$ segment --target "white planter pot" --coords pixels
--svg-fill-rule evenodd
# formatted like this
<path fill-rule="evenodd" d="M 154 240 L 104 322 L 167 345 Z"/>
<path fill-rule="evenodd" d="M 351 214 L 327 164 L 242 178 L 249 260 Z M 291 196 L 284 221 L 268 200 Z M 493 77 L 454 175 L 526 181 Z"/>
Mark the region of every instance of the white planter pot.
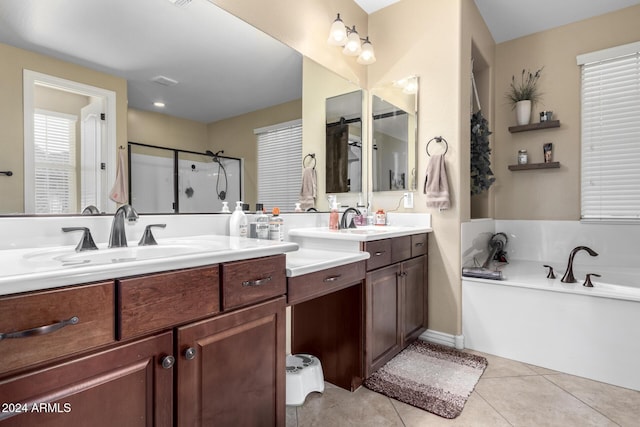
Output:
<path fill-rule="evenodd" d="M 531 100 L 524 100 L 516 102 L 516 116 L 518 125 L 525 125 L 529 124 L 531 116 L 531 112 L 532 104 Z"/>

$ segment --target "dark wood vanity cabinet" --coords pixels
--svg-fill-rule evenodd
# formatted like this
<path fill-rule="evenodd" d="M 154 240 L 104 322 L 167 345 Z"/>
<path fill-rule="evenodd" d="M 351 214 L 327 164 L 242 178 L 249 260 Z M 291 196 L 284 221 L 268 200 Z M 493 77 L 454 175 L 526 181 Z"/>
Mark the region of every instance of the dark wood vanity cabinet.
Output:
<path fill-rule="evenodd" d="M 0 427 L 61 426 L 84 426 L 89 425 L 99 427 L 126 426 L 171 427 L 173 420 L 173 372 L 171 360 L 173 349 L 172 332 L 162 334 L 125 344 L 96 353 L 0 380 Z"/>
<path fill-rule="evenodd" d="M 365 377 L 369 376 L 398 353 L 427 329 L 427 234 L 419 234 L 363 243 L 363 250 L 369 251 L 371 256 L 367 263 L 367 271 L 365 283 Z"/>
<path fill-rule="evenodd" d="M 177 426 L 266 426 L 285 425 L 285 297 L 280 298 L 182 327 L 178 328 L 177 335 Z"/>
<path fill-rule="evenodd" d="M 239 425 L 285 425 L 285 302 L 286 284 L 284 254 L 269 257 L 121 279 L 114 281 L 0 297 L 0 333 L 10 333 L 47 326 L 77 315 L 79 321 L 50 329 L 43 335 L 0 339 L 0 404 L 15 404 L 0 408 L 0 426 L 59 426 L 78 425 L 107 426 L 172 426 L 176 420 L 178 426 Z M 28 408 L 30 413 L 11 414 L 7 411 Z M 43 412 L 31 411 L 34 404 L 43 405 Z M 233 302 L 233 308 L 225 309 L 224 300 Z"/>

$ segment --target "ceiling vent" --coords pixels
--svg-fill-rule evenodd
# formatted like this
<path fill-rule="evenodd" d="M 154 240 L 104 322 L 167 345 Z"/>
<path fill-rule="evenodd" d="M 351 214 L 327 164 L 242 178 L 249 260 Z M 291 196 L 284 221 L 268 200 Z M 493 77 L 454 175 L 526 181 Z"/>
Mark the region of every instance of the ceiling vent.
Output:
<path fill-rule="evenodd" d="M 174 80 L 165 76 L 160 76 L 162 75 L 152 78 L 151 81 L 152 81 L 163 86 L 174 86 L 178 84 L 178 81 Z"/>
<path fill-rule="evenodd" d="M 192 0 L 167 0 L 171 3 L 178 7 L 184 8 L 188 6 L 190 4 Z"/>

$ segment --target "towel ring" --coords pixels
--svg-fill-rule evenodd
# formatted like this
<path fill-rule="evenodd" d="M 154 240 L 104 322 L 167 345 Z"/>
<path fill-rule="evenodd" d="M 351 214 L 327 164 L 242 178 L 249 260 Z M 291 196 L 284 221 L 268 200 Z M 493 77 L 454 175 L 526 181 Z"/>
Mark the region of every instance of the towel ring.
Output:
<path fill-rule="evenodd" d="M 315 170 L 316 164 L 316 160 L 315 153 L 311 153 L 306 155 L 303 160 L 303 167 L 306 167 L 306 164 L 305 164 L 308 157 L 310 157 L 313 161 L 313 167 Z"/>
<path fill-rule="evenodd" d="M 425 149 L 428 156 L 431 156 L 428 150 L 429 144 L 433 141 L 437 142 L 438 143 L 444 142 L 445 146 L 445 150 L 443 154 L 444 155 L 447 153 L 448 149 L 448 142 L 444 138 L 440 136 L 436 136 L 427 142 Z"/>

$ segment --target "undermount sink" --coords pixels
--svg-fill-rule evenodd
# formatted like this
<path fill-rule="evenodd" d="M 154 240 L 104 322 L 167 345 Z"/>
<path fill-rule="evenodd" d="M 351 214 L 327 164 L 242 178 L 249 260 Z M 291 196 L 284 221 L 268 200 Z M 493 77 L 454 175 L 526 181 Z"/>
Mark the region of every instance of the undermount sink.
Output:
<path fill-rule="evenodd" d="M 43 263 L 52 262 L 66 266 L 88 264 L 104 264 L 151 259 L 184 255 L 226 249 L 221 245 L 217 248 L 210 245 L 195 246 L 193 245 L 175 245 L 134 246 L 130 247 L 110 248 L 77 252 L 72 248 L 59 248 L 48 250 L 42 250 L 27 254 L 24 257 L 27 261 L 35 263 Z"/>

